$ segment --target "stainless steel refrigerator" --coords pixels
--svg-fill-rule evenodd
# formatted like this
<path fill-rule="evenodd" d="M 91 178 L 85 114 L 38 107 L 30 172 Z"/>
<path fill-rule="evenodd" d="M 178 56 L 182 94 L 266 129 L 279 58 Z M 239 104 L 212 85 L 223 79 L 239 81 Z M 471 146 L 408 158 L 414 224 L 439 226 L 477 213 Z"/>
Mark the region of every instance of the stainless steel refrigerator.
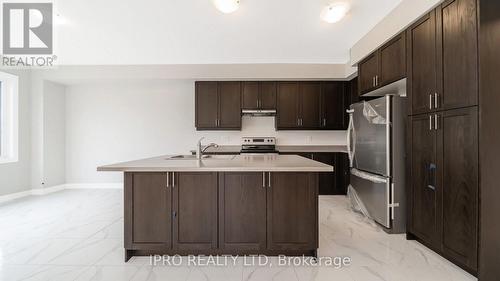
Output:
<path fill-rule="evenodd" d="M 406 224 L 405 203 L 405 135 L 406 113 L 406 98 L 395 95 L 389 95 L 369 101 L 352 104 L 349 111 L 350 119 L 348 133 L 348 147 L 351 175 L 351 184 L 358 198 L 363 204 L 370 217 L 383 227 L 388 233 L 404 233 Z"/>

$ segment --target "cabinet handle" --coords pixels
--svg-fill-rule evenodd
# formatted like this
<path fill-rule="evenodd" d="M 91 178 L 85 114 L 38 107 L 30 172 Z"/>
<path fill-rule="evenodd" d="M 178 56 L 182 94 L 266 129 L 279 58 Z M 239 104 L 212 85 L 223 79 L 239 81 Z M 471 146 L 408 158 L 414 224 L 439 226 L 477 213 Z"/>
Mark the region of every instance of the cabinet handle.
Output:
<path fill-rule="evenodd" d="M 378 86 L 379 82 L 378 84 L 378 75 L 376 75 L 375 80 L 375 86 Z"/>
<path fill-rule="evenodd" d="M 303 120 L 304 119 L 300 118 L 300 126 L 303 126 Z"/>
<path fill-rule="evenodd" d="M 172 187 L 175 187 L 175 174 L 176 173 L 172 172 Z"/>
<path fill-rule="evenodd" d="M 170 187 L 169 178 L 169 172 L 167 172 L 167 188 Z"/>
<path fill-rule="evenodd" d="M 262 187 L 265 188 L 266 187 L 265 172 L 263 172 L 262 175 Z"/>
<path fill-rule="evenodd" d="M 323 127 L 326 127 L 326 118 L 323 118 Z"/>
<path fill-rule="evenodd" d="M 177 216 L 177 215 L 176 211 L 173 211 L 173 218 L 176 218 Z"/>
<path fill-rule="evenodd" d="M 373 77 L 372 80 L 372 86 L 375 87 L 375 77 Z"/>
<path fill-rule="evenodd" d="M 429 130 L 432 131 L 433 129 L 433 124 L 432 115 L 429 115 Z"/>
<path fill-rule="evenodd" d="M 439 116 L 436 114 L 435 113 L 434 122 L 434 129 L 437 130 L 438 130 L 438 123 L 439 125 L 438 118 Z"/>
<path fill-rule="evenodd" d="M 271 172 L 268 172 L 268 187 L 271 187 Z"/>
<path fill-rule="evenodd" d="M 438 96 L 437 91 L 434 95 L 434 108 L 436 108 L 437 110 L 438 106 Z"/>
<path fill-rule="evenodd" d="M 436 182 L 436 170 L 437 166 L 435 164 L 431 163 L 429 166 L 429 171 L 428 169 L 429 175 L 429 181 L 428 188 L 429 188 L 434 191 L 435 191 L 436 187 L 435 188 Z"/>
<path fill-rule="evenodd" d="M 257 100 L 257 108 L 259 108 L 259 100 Z"/>
<path fill-rule="evenodd" d="M 432 94 L 429 94 L 429 109 L 432 109 L 433 107 L 433 103 Z"/>

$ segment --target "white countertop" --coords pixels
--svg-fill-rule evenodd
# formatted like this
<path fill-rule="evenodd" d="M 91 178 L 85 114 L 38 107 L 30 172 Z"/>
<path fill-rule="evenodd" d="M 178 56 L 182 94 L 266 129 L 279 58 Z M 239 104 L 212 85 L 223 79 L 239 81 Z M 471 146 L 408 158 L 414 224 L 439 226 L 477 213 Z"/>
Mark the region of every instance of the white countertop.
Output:
<path fill-rule="evenodd" d="M 168 159 L 172 156 L 163 156 L 120 163 L 109 165 L 101 166 L 96 169 L 99 171 L 113 171 L 136 172 L 155 172 L 159 171 L 170 172 L 264 172 L 332 172 L 335 167 L 328 165 L 296 155 L 217 155 L 210 158 L 200 160 L 194 159 Z"/>

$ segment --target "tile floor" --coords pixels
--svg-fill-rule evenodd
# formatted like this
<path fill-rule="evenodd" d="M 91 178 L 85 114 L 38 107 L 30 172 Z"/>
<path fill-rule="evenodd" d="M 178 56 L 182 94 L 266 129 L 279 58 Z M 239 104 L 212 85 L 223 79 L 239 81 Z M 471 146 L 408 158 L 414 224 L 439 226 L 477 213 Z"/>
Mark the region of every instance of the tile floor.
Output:
<path fill-rule="evenodd" d="M 188 266 L 186 261 L 180 266 L 151 265 L 149 257 L 134 257 L 127 263 L 123 263 L 123 216 L 122 191 L 110 189 L 92 190 L 67 190 L 43 196 L 33 196 L 0 205 L 0 280 L 108 280 L 112 281 L 129 280 L 218 280 L 282 280 L 286 281 L 337 280 L 375 281 L 381 280 L 476 280 L 475 278 L 418 243 L 413 241 L 406 241 L 403 235 L 388 235 L 350 211 L 345 197 L 331 196 L 320 198 L 320 243 L 319 256 L 334 256 L 351 257 L 352 265 L 339 269 L 329 266 L 316 267 L 298 266 L 246 266 L 240 257 L 235 265 L 225 267 L 205 266 Z M 271 263 L 277 264 L 276 258 L 272 258 Z"/>

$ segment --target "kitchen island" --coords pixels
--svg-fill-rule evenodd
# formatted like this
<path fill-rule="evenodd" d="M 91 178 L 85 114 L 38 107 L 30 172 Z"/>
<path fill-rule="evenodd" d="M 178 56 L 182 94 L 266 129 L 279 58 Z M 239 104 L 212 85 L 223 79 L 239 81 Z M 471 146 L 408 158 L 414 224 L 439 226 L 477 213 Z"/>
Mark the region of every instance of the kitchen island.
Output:
<path fill-rule="evenodd" d="M 295 155 L 223 155 L 205 156 L 201 159 L 187 156 L 164 156 L 98 167 L 98 171 L 120 171 L 125 173 L 124 206 L 124 229 L 125 261 L 129 260 L 131 256 L 156 254 L 167 255 L 252 255 L 256 254 L 275 255 L 301 255 L 316 256 L 318 245 L 318 172 L 333 172 L 332 166 Z"/>

